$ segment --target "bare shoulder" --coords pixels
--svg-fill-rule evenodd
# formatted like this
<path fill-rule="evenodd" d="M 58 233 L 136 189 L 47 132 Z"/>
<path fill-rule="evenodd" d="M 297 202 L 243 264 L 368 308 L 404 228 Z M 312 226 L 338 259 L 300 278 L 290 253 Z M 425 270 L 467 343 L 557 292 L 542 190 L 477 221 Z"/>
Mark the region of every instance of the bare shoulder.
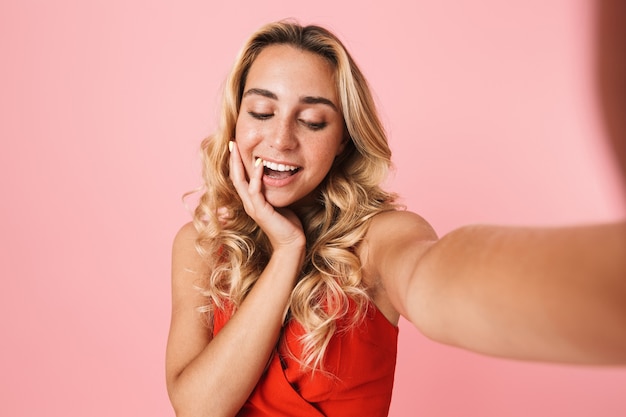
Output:
<path fill-rule="evenodd" d="M 364 279 L 370 288 L 372 299 L 379 309 L 392 323 L 397 323 L 399 315 L 405 313 L 406 309 L 404 297 L 412 271 L 428 248 L 437 240 L 437 235 L 429 223 L 422 217 L 415 213 L 408 211 L 394 210 L 378 214 L 371 221 L 370 226 L 363 242 L 359 249 L 359 254 L 363 267 Z"/>
<path fill-rule="evenodd" d="M 194 268 L 202 263 L 202 257 L 197 249 L 196 242 L 199 236 L 199 234 L 196 228 L 192 222 L 188 222 L 181 227 L 176 234 L 173 241 L 172 252 L 172 257 L 173 267 L 182 266 L 188 269 L 192 267 Z"/>
<path fill-rule="evenodd" d="M 198 232 L 192 222 L 188 222 L 181 227 L 176 234 L 174 238 L 173 245 L 173 251 L 174 253 L 182 251 L 186 252 L 190 249 L 195 249 L 195 242 L 198 236 Z"/>
<path fill-rule="evenodd" d="M 372 242 L 388 242 L 391 240 L 397 241 L 398 239 L 425 240 L 431 241 L 437 239 L 437 234 L 429 223 L 421 216 L 413 212 L 404 210 L 391 210 L 378 214 L 373 218 L 366 238 Z"/>
<path fill-rule="evenodd" d="M 365 255 L 366 265 L 377 270 L 377 276 L 385 275 L 381 267 L 403 261 L 404 256 L 414 259 L 419 256 L 438 239 L 433 227 L 422 217 L 414 212 L 402 210 L 391 210 L 377 215 L 373 218 L 363 243 L 363 255 Z"/>
<path fill-rule="evenodd" d="M 183 288 L 188 289 L 193 287 L 197 280 L 201 278 L 204 265 L 203 259 L 196 247 L 196 241 L 198 237 L 198 233 L 193 223 L 189 222 L 182 226 L 176 234 L 174 238 L 172 249 L 172 280 L 174 295 L 181 293 L 189 295 L 188 290 L 183 292 Z"/>

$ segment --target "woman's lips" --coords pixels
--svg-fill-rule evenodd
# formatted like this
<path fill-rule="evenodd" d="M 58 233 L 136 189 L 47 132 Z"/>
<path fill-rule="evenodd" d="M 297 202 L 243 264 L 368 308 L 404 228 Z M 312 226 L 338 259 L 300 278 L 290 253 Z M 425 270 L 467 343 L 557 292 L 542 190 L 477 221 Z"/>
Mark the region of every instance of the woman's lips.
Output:
<path fill-rule="evenodd" d="M 284 186 L 290 183 L 293 177 L 300 171 L 301 167 L 289 164 L 262 160 L 261 161 L 264 167 L 264 173 L 263 180 L 266 185 L 277 187 Z"/>

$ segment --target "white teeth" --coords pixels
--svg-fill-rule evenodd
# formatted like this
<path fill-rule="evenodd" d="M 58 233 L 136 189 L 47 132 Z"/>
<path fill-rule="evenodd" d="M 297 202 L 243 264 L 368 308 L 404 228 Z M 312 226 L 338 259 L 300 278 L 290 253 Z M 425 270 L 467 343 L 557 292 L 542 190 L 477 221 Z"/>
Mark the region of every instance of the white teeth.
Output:
<path fill-rule="evenodd" d="M 276 163 L 263 160 L 263 166 L 275 171 L 285 172 L 286 171 L 293 171 L 297 169 L 298 169 L 298 167 L 284 164 L 278 164 Z"/>

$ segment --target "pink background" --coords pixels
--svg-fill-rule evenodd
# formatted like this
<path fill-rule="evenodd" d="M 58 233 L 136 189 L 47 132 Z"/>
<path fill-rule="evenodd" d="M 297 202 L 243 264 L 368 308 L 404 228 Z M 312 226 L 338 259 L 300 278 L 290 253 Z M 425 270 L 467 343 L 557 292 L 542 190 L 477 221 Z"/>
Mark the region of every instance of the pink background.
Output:
<path fill-rule="evenodd" d="M 198 144 L 214 127 L 218 91 L 243 40 L 262 23 L 286 17 L 327 25 L 343 39 L 372 83 L 389 134 L 398 171 L 389 185 L 403 195 L 409 208 L 425 216 L 441 234 L 463 224 L 478 222 L 544 225 L 618 219 L 626 213 L 600 121 L 593 82 L 593 8 L 589 0 L 376 1 L 256 2 L 147 1 L 5 0 L 0 4 L 0 125 L 1 249 L 0 334 L 0 416 L 173 416 L 164 385 L 164 351 L 169 321 L 169 269 L 171 240 L 178 227 L 190 218 L 179 197 L 199 184 Z M 626 369 L 601 369 L 524 363 L 484 357 L 431 343 L 402 321 L 396 386 L 391 416 L 626 416 Z"/>

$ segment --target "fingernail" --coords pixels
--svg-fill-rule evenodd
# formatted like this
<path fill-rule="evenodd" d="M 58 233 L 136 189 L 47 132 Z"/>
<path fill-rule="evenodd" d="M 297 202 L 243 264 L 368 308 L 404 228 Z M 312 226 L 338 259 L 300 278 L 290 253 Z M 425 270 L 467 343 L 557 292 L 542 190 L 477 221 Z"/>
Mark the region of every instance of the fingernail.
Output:
<path fill-rule="evenodd" d="M 229 152 L 232 152 L 233 151 L 234 143 L 233 141 L 229 141 L 228 144 Z"/>
<path fill-rule="evenodd" d="M 261 158 L 257 158 L 255 161 L 255 167 L 257 167 L 262 163 L 262 159 Z"/>

